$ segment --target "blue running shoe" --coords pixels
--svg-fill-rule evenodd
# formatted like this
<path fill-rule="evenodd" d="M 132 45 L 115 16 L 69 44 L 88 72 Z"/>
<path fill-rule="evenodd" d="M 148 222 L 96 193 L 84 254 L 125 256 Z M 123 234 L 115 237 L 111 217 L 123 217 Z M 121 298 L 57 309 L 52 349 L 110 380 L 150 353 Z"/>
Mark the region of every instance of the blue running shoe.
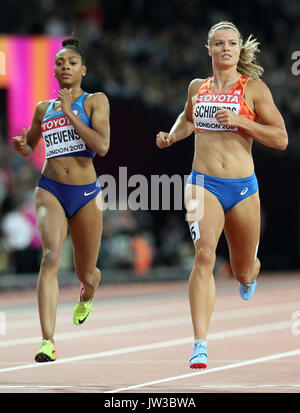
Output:
<path fill-rule="evenodd" d="M 200 339 L 194 342 L 193 354 L 189 361 L 190 368 L 206 368 L 207 366 L 207 347 L 206 340 Z"/>
<path fill-rule="evenodd" d="M 257 282 L 258 281 L 254 280 L 249 283 L 245 285 L 240 284 L 239 286 L 239 290 L 241 298 L 245 300 L 249 300 L 252 296 L 254 293 L 257 283 Z"/>

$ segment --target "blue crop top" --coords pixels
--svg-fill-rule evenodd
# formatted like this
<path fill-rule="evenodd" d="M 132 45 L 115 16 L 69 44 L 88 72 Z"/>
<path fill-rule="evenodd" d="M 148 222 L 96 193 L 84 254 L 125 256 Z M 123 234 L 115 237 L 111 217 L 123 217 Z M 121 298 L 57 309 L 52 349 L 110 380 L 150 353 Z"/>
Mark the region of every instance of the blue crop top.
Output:
<path fill-rule="evenodd" d="M 76 130 L 61 110 L 55 110 L 54 105 L 57 99 L 52 101 L 46 111 L 41 124 L 41 130 L 45 145 L 45 154 L 47 159 L 58 157 L 69 156 L 88 157 L 93 158 L 96 153 L 89 148 L 78 134 Z M 91 127 L 91 121 L 86 112 L 83 104 L 85 99 L 88 95 L 85 91 L 72 105 L 73 113 L 79 117 L 88 127 Z"/>

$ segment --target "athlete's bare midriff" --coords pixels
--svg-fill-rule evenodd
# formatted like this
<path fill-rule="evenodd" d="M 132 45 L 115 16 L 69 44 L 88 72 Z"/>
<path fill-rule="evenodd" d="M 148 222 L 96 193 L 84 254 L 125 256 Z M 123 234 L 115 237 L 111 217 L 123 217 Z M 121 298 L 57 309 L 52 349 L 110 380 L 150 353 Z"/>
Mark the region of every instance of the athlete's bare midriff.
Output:
<path fill-rule="evenodd" d="M 251 151 L 252 145 L 252 138 L 237 132 L 219 132 L 215 133 L 211 131 L 206 131 L 195 134 L 195 150 L 192 168 L 199 172 L 218 177 L 225 178 L 230 178 L 237 179 L 247 177 L 253 174 L 254 170 L 254 165 Z"/>
<path fill-rule="evenodd" d="M 252 147 L 253 139 L 247 135 L 240 132 L 226 131 L 222 132 L 206 131 L 204 130 L 195 134 L 195 149 L 192 167 L 195 170 L 202 173 L 222 178 L 237 179 L 247 177 L 252 175 L 254 171 L 254 166 L 252 154 Z M 192 103 L 194 105 L 196 101 L 199 89 L 203 83 L 203 80 L 200 80 L 194 84 Z M 245 99 L 249 107 L 253 110 L 253 103 L 251 100 L 251 89 L 247 83 L 247 98 Z"/>
<path fill-rule="evenodd" d="M 72 185 L 86 185 L 95 182 L 96 178 L 96 173 L 94 168 L 92 159 L 85 157 L 57 157 L 59 158 L 48 159 L 45 163 L 42 171 L 42 175 L 61 183 Z"/>

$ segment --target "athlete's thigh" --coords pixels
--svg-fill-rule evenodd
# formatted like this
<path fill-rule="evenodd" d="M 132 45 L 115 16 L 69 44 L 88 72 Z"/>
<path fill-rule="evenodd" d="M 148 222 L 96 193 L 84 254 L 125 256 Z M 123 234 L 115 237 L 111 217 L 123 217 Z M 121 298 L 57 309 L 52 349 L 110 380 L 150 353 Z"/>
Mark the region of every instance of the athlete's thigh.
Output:
<path fill-rule="evenodd" d="M 224 230 L 229 249 L 231 265 L 238 269 L 242 269 L 254 262 L 254 258 L 256 253 L 260 237 L 260 227 L 261 223 L 260 212 L 260 203 L 259 194 L 257 191 L 256 193 L 245 199 L 236 205 L 225 214 L 225 226 Z"/>
<path fill-rule="evenodd" d="M 193 185 L 187 185 L 185 192 L 185 203 L 187 211 L 187 219 L 190 229 L 192 238 L 196 248 L 208 247 L 213 250 L 216 249 L 218 242 L 224 226 L 224 211 L 218 199 L 209 191 L 201 187 L 200 188 Z"/>
<path fill-rule="evenodd" d="M 99 197 L 101 200 L 101 191 L 96 197 L 78 211 L 73 217 L 69 219 L 69 228 L 73 246 L 75 269 L 81 272 L 84 271 L 93 270 L 96 265 L 99 253 L 102 229 L 102 210 L 99 206 Z"/>
<path fill-rule="evenodd" d="M 35 203 L 37 215 L 37 222 L 41 241 L 43 249 L 47 249 L 53 252 L 60 253 L 62 246 L 67 234 L 68 228 L 68 224 L 64 209 L 63 208 L 55 196 L 49 192 L 41 188 L 36 188 L 35 193 Z"/>

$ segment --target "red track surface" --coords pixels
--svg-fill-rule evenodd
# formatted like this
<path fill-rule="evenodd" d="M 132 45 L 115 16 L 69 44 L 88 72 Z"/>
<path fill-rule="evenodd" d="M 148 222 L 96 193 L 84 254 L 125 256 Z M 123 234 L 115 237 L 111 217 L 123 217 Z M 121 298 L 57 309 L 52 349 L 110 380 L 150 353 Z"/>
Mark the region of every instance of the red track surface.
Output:
<path fill-rule="evenodd" d="M 150 284 L 104 285 L 97 290 L 94 309 L 87 322 L 79 327 L 72 324 L 72 313 L 80 288 L 61 289 L 55 338 L 58 359 L 55 363 L 34 363 L 34 355 L 40 346 L 41 338 L 36 297 L 35 291 L 7 292 L 0 294 L 0 304 L 2 327 L 0 338 L 0 393 L 7 393 L 159 393 L 296 393 L 300 392 L 300 274 L 281 273 L 275 276 L 260 275 L 255 295 L 247 303 L 239 297 L 237 281 L 230 279 L 216 279 L 216 302 L 208 338 L 208 369 L 192 371 L 187 364 L 191 354 L 193 341 L 186 283 L 179 282 Z"/>

